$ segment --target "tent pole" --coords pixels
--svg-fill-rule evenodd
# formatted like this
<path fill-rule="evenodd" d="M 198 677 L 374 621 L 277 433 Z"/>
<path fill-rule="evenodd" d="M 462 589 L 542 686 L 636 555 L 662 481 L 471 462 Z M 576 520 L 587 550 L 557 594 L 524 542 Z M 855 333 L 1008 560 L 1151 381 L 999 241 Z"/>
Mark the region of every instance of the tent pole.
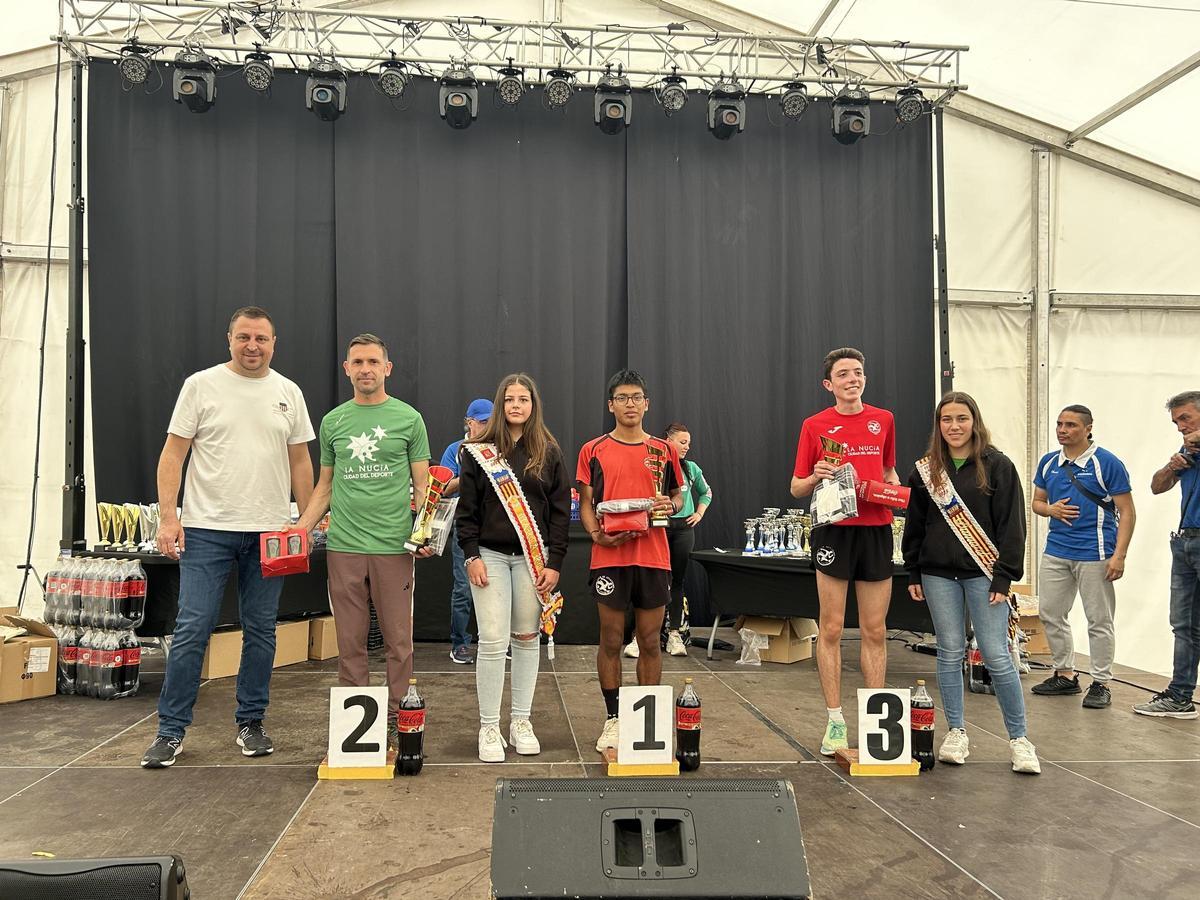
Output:
<path fill-rule="evenodd" d="M 83 66 L 78 60 L 72 64 L 71 140 L 71 196 L 69 226 L 68 325 L 66 348 L 65 445 L 61 550 L 78 553 L 86 550 L 85 525 L 86 490 L 84 469 L 85 383 L 83 244 L 85 202 L 83 195 Z"/>
<path fill-rule="evenodd" d="M 1050 211 L 1051 197 L 1051 152 L 1043 147 L 1032 150 L 1032 198 L 1031 211 L 1033 220 L 1031 258 L 1033 310 L 1032 315 L 1032 338 L 1029 381 L 1031 393 L 1029 409 L 1031 419 L 1028 430 L 1029 450 L 1029 473 L 1033 473 L 1042 454 L 1049 449 L 1050 351 L 1051 262 L 1050 257 L 1051 235 Z M 1046 519 L 1032 514 L 1029 531 L 1029 544 L 1032 560 L 1026 577 L 1036 589 L 1038 576 L 1038 554 L 1046 533 Z"/>
<path fill-rule="evenodd" d="M 937 232 L 934 236 L 936 256 L 936 273 L 938 316 L 938 329 L 940 353 L 940 394 L 943 395 L 953 389 L 953 365 L 950 352 L 948 280 L 947 269 L 945 189 L 944 166 L 944 124 L 942 107 L 938 107 L 934 112 L 933 123 L 935 137 L 936 175 Z"/>

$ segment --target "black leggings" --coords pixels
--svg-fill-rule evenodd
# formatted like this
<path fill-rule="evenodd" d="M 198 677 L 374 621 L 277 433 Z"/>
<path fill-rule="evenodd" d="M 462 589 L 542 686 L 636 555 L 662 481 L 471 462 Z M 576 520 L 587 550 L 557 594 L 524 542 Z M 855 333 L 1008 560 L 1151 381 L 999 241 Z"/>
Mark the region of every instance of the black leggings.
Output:
<path fill-rule="evenodd" d="M 669 611 L 670 627 L 677 630 L 681 624 L 684 592 L 683 585 L 689 559 L 695 544 L 694 528 L 683 523 L 683 520 L 671 520 L 667 533 L 671 566 L 671 578 Z"/>

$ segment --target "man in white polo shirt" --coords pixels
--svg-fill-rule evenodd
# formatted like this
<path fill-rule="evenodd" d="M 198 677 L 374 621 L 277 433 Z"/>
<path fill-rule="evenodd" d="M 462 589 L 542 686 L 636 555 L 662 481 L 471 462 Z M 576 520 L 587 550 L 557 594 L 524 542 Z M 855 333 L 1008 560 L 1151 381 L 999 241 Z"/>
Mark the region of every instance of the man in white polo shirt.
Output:
<path fill-rule="evenodd" d="M 186 379 L 177 401 L 158 466 L 157 480 L 162 517 L 157 537 L 158 550 L 179 562 L 180 576 L 178 615 L 158 707 L 158 734 L 140 762 L 146 768 L 169 767 L 179 753 L 197 696 L 204 654 L 218 617 L 224 588 L 232 567 L 237 565 L 243 645 L 237 683 L 236 742 L 246 757 L 273 753 L 274 746 L 263 728 L 275 651 L 276 616 L 283 578 L 262 578 L 259 552 L 260 532 L 277 530 L 290 521 L 290 499 L 293 493 L 300 509 L 307 505 L 315 483 L 307 444 L 315 436 L 300 388 L 270 368 L 277 337 L 268 312 L 252 305 L 235 311 L 228 330 L 230 361 L 195 373 Z M 181 518 L 175 512 L 183 465 L 190 452 Z"/>

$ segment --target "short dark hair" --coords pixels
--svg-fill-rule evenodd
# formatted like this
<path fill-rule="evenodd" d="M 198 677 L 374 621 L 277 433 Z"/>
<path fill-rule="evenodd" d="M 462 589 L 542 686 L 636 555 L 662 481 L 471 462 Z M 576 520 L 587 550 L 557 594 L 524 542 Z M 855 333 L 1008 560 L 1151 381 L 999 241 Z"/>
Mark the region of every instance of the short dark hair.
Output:
<path fill-rule="evenodd" d="M 638 387 L 645 393 L 647 393 L 645 380 L 637 371 L 627 368 L 617 371 L 609 380 L 607 387 L 607 398 L 611 401 L 614 395 L 616 388 L 622 385 L 626 385 Z"/>
<path fill-rule="evenodd" d="M 354 346 L 369 345 L 378 345 L 383 351 L 385 361 L 388 357 L 388 350 L 386 345 L 382 339 L 371 333 L 360 333 L 350 340 L 347 349 L 347 355 Z"/>
<path fill-rule="evenodd" d="M 234 311 L 230 319 L 227 333 L 232 334 L 234 325 L 238 318 L 243 317 L 251 319 L 265 319 L 271 324 L 272 334 L 275 334 L 275 328 L 272 318 L 266 310 L 258 306 L 251 305 L 242 307 Z"/>
<path fill-rule="evenodd" d="M 865 358 L 862 352 L 853 347 L 843 347 L 830 351 L 824 358 L 823 364 L 824 370 L 824 378 L 827 380 L 831 378 L 833 366 L 839 361 L 843 359 L 853 359 L 865 365 Z"/>
<path fill-rule="evenodd" d="M 1185 391 L 1170 398 L 1167 403 L 1166 407 L 1168 411 L 1190 404 L 1200 410 L 1200 391 Z"/>
<path fill-rule="evenodd" d="M 1093 422 L 1093 416 L 1091 410 L 1086 406 L 1079 404 L 1073 404 L 1063 407 L 1062 412 L 1069 412 L 1080 416 L 1084 420 L 1083 425 L 1091 425 Z"/>

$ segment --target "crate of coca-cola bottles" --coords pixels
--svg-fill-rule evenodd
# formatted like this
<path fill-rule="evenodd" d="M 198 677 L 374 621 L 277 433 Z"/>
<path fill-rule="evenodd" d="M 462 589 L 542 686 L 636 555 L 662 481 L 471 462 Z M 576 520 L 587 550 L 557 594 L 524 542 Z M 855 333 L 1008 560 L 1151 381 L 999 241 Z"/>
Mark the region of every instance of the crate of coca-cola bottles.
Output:
<path fill-rule="evenodd" d="M 59 639 L 58 692 L 104 699 L 115 699 L 134 695 L 138 691 L 141 648 L 135 629 L 143 622 L 146 597 L 146 574 L 138 560 L 70 557 L 60 560 L 46 577 L 44 619 Z"/>

